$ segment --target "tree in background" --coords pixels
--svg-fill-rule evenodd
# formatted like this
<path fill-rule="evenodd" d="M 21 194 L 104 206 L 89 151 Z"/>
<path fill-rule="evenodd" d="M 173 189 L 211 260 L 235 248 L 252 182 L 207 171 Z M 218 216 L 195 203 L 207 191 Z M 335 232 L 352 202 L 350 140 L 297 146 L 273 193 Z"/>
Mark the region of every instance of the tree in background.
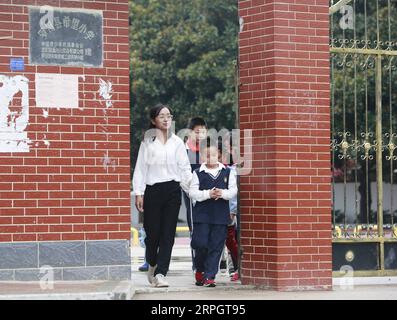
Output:
<path fill-rule="evenodd" d="M 175 114 L 176 130 L 185 128 L 191 116 L 201 116 L 206 120 L 209 127 L 219 129 L 223 127 L 230 129 L 235 127 L 236 96 L 235 92 L 238 31 L 238 15 L 237 0 L 134 0 L 129 2 L 130 8 L 131 117 L 132 132 L 131 137 L 131 153 L 132 165 L 135 164 L 138 148 L 144 132 L 148 126 L 148 110 L 158 102 L 169 104 Z"/>

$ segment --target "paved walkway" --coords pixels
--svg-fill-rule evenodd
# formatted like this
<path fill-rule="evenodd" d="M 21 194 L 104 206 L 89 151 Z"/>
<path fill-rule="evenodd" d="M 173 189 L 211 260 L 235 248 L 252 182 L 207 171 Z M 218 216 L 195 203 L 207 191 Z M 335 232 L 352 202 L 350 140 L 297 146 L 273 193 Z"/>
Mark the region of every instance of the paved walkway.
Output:
<path fill-rule="evenodd" d="M 143 262 L 144 249 L 139 247 L 132 247 L 132 281 L 95 281 L 73 282 L 55 282 L 53 288 L 41 288 L 38 282 L 0 282 L 0 300 L 22 299 L 59 300 L 85 299 L 94 300 L 113 300 L 117 299 L 136 300 L 261 300 L 397 300 L 397 278 L 354 278 L 354 286 L 347 287 L 340 283 L 342 279 L 334 279 L 334 287 L 332 291 L 324 292 L 278 292 L 270 290 L 259 290 L 251 286 L 243 285 L 239 282 L 231 282 L 226 274 L 217 274 L 217 287 L 213 288 L 198 287 L 194 285 L 194 278 L 191 269 L 191 256 L 188 238 L 177 238 L 174 248 L 169 273 L 166 277 L 171 286 L 167 288 L 153 288 L 148 284 L 145 272 L 139 272 L 138 268 Z"/>
<path fill-rule="evenodd" d="M 132 278 L 136 292 L 137 293 L 154 293 L 160 290 L 181 292 L 179 291 L 194 290 L 201 289 L 194 285 L 192 267 L 191 255 L 189 245 L 189 238 L 177 238 L 172 253 L 172 258 L 167 276 L 167 282 L 168 280 L 171 286 L 167 289 L 154 288 L 149 285 L 147 280 L 146 273 L 138 271 L 138 267 L 143 263 L 144 249 L 140 247 L 132 247 Z M 240 282 L 236 283 L 231 282 L 225 273 L 218 275 L 217 280 L 218 284 L 223 288 L 241 286 Z"/>
<path fill-rule="evenodd" d="M 50 285 L 47 284 L 43 285 L 36 281 L 30 282 L 0 282 L 0 300 L 131 300 L 134 294 L 134 290 L 131 281 L 86 281 L 72 282 L 74 281 L 55 282 Z"/>
<path fill-rule="evenodd" d="M 290 292 L 280 292 L 269 290 L 260 290 L 256 289 L 252 286 L 243 285 L 239 282 L 231 282 L 226 274 L 221 273 L 217 275 L 217 287 L 213 288 L 208 288 L 198 287 L 194 285 L 194 281 L 193 274 L 191 270 L 191 261 L 189 245 L 189 239 L 185 238 L 177 238 L 173 251 L 170 270 L 167 276 L 167 280 L 171 286 L 167 288 L 153 288 L 148 284 L 145 272 L 140 272 L 137 270 L 143 261 L 144 249 L 139 247 L 134 247 L 132 251 L 133 263 L 132 279 L 135 290 L 133 300 L 250 300 L 397 300 L 397 278 L 359 278 L 354 280 L 356 285 L 347 287 L 340 283 L 341 279 L 334 279 L 334 286 L 332 291 Z M 386 283 L 379 285 L 376 283 Z"/>
<path fill-rule="evenodd" d="M 201 290 L 182 292 L 168 291 L 170 292 L 148 293 L 140 293 L 134 295 L 133 300 L 226 300 L 224 301 L 233 300 L 397 300 L 397 285 L 392 286 L 356 286 L 354 290 L 341 291 L 337 288 L 329 292 L 279 292 L 267 290 L 223 290 L 215 288 L 204 288 L 207 290 Z"/>

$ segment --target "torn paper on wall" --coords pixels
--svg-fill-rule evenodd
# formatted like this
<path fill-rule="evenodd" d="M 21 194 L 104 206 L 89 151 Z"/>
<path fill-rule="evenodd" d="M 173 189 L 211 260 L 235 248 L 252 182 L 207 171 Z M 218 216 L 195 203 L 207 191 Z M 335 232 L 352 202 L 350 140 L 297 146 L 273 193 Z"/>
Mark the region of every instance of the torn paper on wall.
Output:
<path fill-rule="evenodd" d="M 78 81 L 79 75 L 71 74 L 59 74 L 41 73 L 37 73 L 35 82 L 36 86 L 36 103 L 37 107 L 46 108 L 79 108 L 79 102 Z"/>
<path fill-rule="evenodd" d="M 113 103 L 112 99 L 111 101 L 113 91 L 112 87 L 112 83 L 109 81 L 104 81 L 103 79 L 99 79 L 100 86 L 98 91 L 100 96 L 105 100 L 106 105 L 106 109 L 112 107 Z"/>
<path fill-rule="evenodd" d="M 0 75 L 0 152 L 29 152 L 29 145 L 30 141 L 27 136 L 27 132 L 25 132 L 29 119 L 29 91 L 28 84 L 29 80 L 25 77 L 19 75 L 11 77 L 4 75 Z"/>

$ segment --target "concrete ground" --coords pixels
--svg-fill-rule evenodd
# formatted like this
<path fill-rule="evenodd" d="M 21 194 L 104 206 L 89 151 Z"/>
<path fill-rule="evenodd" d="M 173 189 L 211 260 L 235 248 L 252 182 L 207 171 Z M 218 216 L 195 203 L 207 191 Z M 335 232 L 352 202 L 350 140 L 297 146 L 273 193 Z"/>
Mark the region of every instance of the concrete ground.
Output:
<path fill-rule="evenodd" d="M 144 248 L 134 247 L 132 251 L 133 261 L 132 279 L 134 284 L 135 292 L 132 300 L 397 300 L 397 278 L 356 278 L 347 280 L 342 278 L 334 279 L 333 291 L 289 292 L 280 292 L 269 290 L 260 290 L 256 289 L 252 286 L 243 285 L 239 282 L 231 282 L 226 274 L 220 273 L 217 277 L 217 287 L 213 288 L 198 287 L 194 285 L 194 281 L 193 274 L 191 270 L 191 263 L 190 250 L 188 246 L 189 242 L 187 238 L 177 238 L 173 253 L 173 257 L 167 277 L 170 287 L 166 288 L 153 288 L 148 283 L 145 272 L 140 272 L 137 270 L 139 266 L 143 261 Z"/>
<path fill-rule="evenodd" d="M 353 290 L 344 291 L 337 289 L 331 292 L 279 292 L 263 290 L 223 290 L 207 288 L 204 290 L 184 292 L 179 292 L 145 293 L 134 294 L 133 300 L 226 300 L 224 301 L 233 300 L 397 300 L 397 286 L 361 286 L 357 287 Z"/>
<path fill-rule="evenodd" d="M 226 273 L 219 273 L 217 277 L 217 287 L 213 288 L 198 287 L 194 285 L 194 278 L 191 269 L 191 256 L 188 238 L 178 237 L 173 250 L 172 259 L 167 277 L 170 287 L 166 288 L 153 288 L 148 284 L 145 272 L 139 272 L 138 267 L 143 263 L 144 249 L 140 247 L 132 247 L 132 281 L 94 281 L 72 282 L 56 282 L 52 284 L 41 284 L 37 282 L 0 282 L 0 300 L 226 300 L 356 300 L 397 300 L 397 278 L 388 277 L 368 278 L 353 278 L 348 279 L 340 278 L 334 279 L 333 290 L 325 292 L 321 291 L 303 292 L 281 292 L 257 289 L 252 286 L 243 285 L 238 281 L 232 283 Z"/>
<path fill-rule="evenodd" d="M 36 281 L 30 282 L 0 282 L 0 300 L 132 300 L 134 293 L 134 289 L 131 281 L 89 281 L 79 282 L 69 281 L 49 283 L 40 283 Z"/>

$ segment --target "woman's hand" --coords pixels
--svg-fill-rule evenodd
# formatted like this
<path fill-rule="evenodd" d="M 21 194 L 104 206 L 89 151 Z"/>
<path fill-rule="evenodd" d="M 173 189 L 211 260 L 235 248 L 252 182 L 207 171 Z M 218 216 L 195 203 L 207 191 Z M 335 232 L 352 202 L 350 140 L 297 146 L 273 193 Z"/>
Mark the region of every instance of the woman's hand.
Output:
<path fill-rule="evenodd" d="M 136 195 L 135 204 L 136 207 L 139 212 L 143 212 L 144 199 L 142 195 Z"/>

